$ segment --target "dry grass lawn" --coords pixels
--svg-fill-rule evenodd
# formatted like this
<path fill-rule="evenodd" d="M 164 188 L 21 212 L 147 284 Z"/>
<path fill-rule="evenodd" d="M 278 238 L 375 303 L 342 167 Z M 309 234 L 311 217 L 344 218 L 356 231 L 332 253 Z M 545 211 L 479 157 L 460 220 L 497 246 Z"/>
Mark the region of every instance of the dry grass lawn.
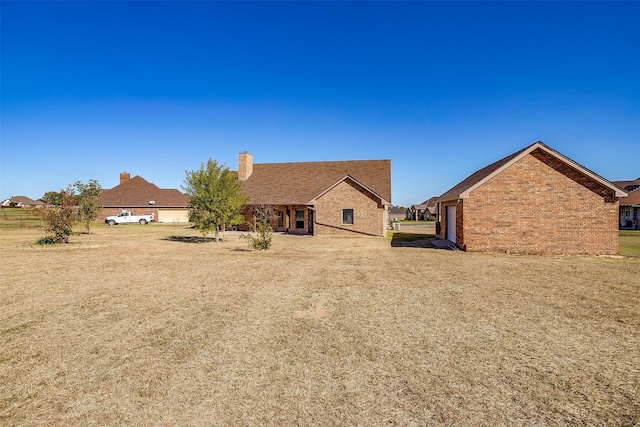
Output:
<path fill-rule="evenodd" d="M 320 238 L 277 236 L 269 253 L 249 252 L 235 235 L 224 243 L 191 243 L 165 239 L 170 236 L 197 236 L 193 230 L 155 224 L 144 226 L 96 227 L 93 234 L 73 237 L 71 244 L 59 246 L 30 245 L 43 233 L 32 229 L 0 230 L 0 425 L 206 425 L 513 426 L 634 426 L 640 422 L 640 259 L 622 258 L 515 256 L 442 251 L 392 246 L 383 238 Z"/>

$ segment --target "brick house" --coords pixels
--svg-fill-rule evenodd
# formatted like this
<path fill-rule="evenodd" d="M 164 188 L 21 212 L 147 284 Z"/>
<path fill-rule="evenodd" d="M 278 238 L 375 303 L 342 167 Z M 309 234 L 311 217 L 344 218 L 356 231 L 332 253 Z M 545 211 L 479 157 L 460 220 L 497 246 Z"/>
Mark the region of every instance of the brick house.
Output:
<path fill-rule="evenodd" d="M 640 188 L 636 187 L 637 188 L 630 192 L 628 196 L 620 199 L 619 204 L 620 208 L 619 225 L 620 229 L 640 229 Z"/>
<path fill-rule="evenodd" d="M 242 213 L 247 221 L 251 221 L 256 210 L 268 212 L 270 224 L 275 231 L 285 231 L 293 234 L 320 235 L 364 235 L 385 236 L 389 220 L 388 211 L 391 195 L 390 160 L 338 161 L 253 164 L 253 155 L 245 152 L 239 154 L 238 178 L 242 183 L 242 192 L 250 198 Z"/>
<path fill-rule="evenodd" d="M 623 181 L 614 181 L 612 182 L 629 194 L 628 197 L 620 199 L 619 206 L 619 229 L 640 229 L 640 190 L 640 178 L 635 180 Z"/>
<path fill-rule="evenodd" d="M 406 209 L 398 208 L 400 207 L 391 206 L 389 209 L 389 218 L 392 220 L 399 220 L 399 221 L 407 219 L 406 214 L 407 213 Z"/>
<path fill-rule="evenodd" d="M 640 178 L 637 178 L 639 179 L 624 181 L 612 181 L 615 185 L 623 189 L 624 189 L 625 192 L 630 193 L 634 191 L 635 190 L 640 188 Z"/>
<path fill-rule="evenodd" d="M 618 254 L 618 199 L 628 195 L 615 185 L 540 142 L 537 142 L 476 172 L 446 192 L 438 198 L 440 222 L 437 232 L 439 237 L 448 239 L 464 250 L 536 254 Z"/>
<path fill-rule="evenodd" d="M 416 204 L 409 207 L 406 212 L 406 218 L 410 220 L 416 220 L 414 221 L 425 220 L 432 220 L 436 219 L 437 213 L 437 209 L 436 202 L 438 198 L 436 197 L 432 197 L 419 204 Z"/>
<path fill-rule="evenodd" d="M 5 207 L 31 208 L 41 208 L 45 206 L 45 203 L 41 201 L 37 201 L 25 196 L 12 196 L 12 197 L 3 201 L 0 206 Z"/>
<path fill-rule="evenodd" d="M 426 208 L 426 201 L 419 204 L 414 204 L 407 208 L 406 213 L 406 219 L 415 221 L 424 220 L 424 216 Z"/>
<path fill-rule="evenodd" d="M 187 196 L 176 189 L 162 189 L 138 176 L 131 178 L 129 173 L 123 171 L 120 175 L 120 184 L 113 188 L 104 190 L 101 195 L 99 201 L 104 207 L 99 217 L 102 221 L 106 216 L 116 215 L 125 210 L 141 215 L 153 214 L 156 222 L 188 222 L 188 205 Z"/>

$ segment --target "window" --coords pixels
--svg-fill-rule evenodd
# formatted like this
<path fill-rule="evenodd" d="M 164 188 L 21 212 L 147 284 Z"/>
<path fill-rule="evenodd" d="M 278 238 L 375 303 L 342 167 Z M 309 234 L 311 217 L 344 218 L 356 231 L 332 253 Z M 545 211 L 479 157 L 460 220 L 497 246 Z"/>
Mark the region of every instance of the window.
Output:
<path fill-rule="evenodd" d="M 351 224 L 351 226 L 354 222 L 354 210 L 352 209 L 343 209 L 343 224 Z"/>
<path fill-rule="evenodd" d="M 304 227 L 304 210 L 297 210 L 296 209 L 295 214 L 296 229 L 303 229 Z"/>

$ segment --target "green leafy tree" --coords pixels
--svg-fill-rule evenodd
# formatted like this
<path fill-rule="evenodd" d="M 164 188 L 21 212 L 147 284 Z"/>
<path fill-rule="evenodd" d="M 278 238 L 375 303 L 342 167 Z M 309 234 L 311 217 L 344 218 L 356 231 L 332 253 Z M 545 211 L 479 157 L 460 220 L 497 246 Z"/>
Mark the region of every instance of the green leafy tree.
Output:
<path fill-rule="evenodd" d="M 219 231 L 223 232 L 223 239 L 226 228 L 244 222 L 240 212 L 249 199 L 241 193 L 241 184 L 236 175 L 230 171 L 225 165 L 219 165 L 216 160 L 209 159 L 206 164 L 202 163 L 199 170 L 186 171 L 185 183 L 182 187 L 188 197 L 190 213 L 189 219 L 205 238 L 210 233 L 215 232 L 216 241 L 219 241 Z"/>
<path fill-rule="evenodd" d="M 72 186 L 68 186 L 67 189 L 60 192 L 60 202 L 59 206 L 53 208 L 41 209 L 39 213 L 43 219 L 48 236 L 44 239 L 39 240 L 46 243 L 50 242 L 55 243 L 68 243 L 69 236 L 73 234 L 73 227 L 77 219 L 77 215 L 75 211 L 75 203 L 74 190 Z"/>
<path fill-rule="evenodd" d="M 46 205 L 53 206 L 59 206 L 61 202 L 61 192 L 54 191 L 50 191 L 45 193 L 41 199 Z"/>
<path fill-rule="evenodd" d="M 77 193 L 78 212 L 80 217 L 81 222 L 85 225 L 87 232 L 90 232 L 90 223 L 97 218 L 98 214 L 102 211 L 103 207 L 99 202 L 99 198 L 103 190 L 97 180 L 89 180 L 89 183 L 83 183 L 79 181 L 75 182 L 73 185 Z"/>

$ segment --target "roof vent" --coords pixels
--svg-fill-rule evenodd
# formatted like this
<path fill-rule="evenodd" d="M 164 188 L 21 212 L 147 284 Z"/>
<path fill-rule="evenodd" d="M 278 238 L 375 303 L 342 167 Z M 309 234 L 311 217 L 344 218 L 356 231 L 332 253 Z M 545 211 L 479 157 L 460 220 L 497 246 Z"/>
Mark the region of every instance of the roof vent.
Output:
<path fill-rule="evenodd" d="M 149 203 L 149 205 L 154 205 L 157 203 L 153 200 L 150 200 Z"/>

